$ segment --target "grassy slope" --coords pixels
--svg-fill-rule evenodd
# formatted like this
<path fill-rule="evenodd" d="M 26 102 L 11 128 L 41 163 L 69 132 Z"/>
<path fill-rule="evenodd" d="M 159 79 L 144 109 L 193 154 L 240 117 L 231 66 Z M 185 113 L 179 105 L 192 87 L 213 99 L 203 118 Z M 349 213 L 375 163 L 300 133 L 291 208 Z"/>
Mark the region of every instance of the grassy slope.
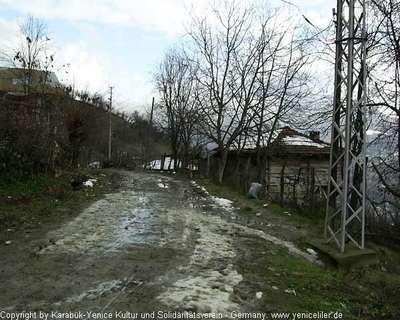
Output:
<path fill-rule="evenodd" d="M 248 238 L 245 243 L 246 248 L 251 248 L 251 253 L 245 248 L 243 254 L 248 257 L 238 265 L 245 281 L 255 283 L 260 291 L 264 292 L 266 297 L 272 297 L 272 304 L 263 306 L 264 311 L 296 312 L 337 311 L 342 312 L 346 319 L 400 319 L 400 252 L 368 242 L 369 246 L 377 252 L 380 261 L 380 265 L 344 270 L 339 270 L 332 265 L 327 257 L 321 258 L 328 263 L 324 268 L 289 254 L 285 249 L 269 244 L 258 238 Z M 322 215 L 313 220 L 298 213 L 291 209 L 285 208 L 264 200 L 249 200 L 242 195 L 226 188 L 214 184 L 207 180 L 200 180 L 199 184 L 205 186 L 208 191 L 217 196 L 231 199 L 242 208 L 241 214 L 260 212 L 267 213 L 285 221 L 290 225 L 296 225 L 308 231 L 313 238 L 317 234 L 321 235 L 324 223 Z M 300 248 L 310 247 L 304 238 L 299 238 L 292 241 Z M 296 293 L 286 293 L 286 289 L 293 289 Z M 260 282 L 260 277 L 266 281 Z M 264 207 L 267 202 L 268 206 Z"/>
<path fill-rule="evenodd" d="M 70 184 L 70 180 L 83 172 L 63 172 L 57 177 L 49 175 L 40 175 L 27 177 L 22 181 L 0 186 L 0 228 L 25 228 L 37 225 L 43 222 L 56 222 L 75 213 L 81 208 L 98 198 L 105 192 L 111 191 L 117 187 L 118 182 L 118 178 L 115 174 L 107 172 L 92 171 L 87 173 L 92 177 L 98 179 L 93 188 L 81 188 L 74 191 Z"/>

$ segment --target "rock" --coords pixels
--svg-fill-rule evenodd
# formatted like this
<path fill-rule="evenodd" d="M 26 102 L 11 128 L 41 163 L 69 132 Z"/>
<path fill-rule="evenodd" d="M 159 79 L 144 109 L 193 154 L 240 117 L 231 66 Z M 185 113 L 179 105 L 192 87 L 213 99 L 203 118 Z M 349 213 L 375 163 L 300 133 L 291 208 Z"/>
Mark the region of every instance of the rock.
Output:
<path fill-rule="evenodd" d="M 88 166 L 89 169 L 99 169 L 100 167 L 100 162 L 98 161 L 94 161 L 96 162 L 89 163 Z"/>
<path fill-rule="evenodd" d="M 93 187 L 94 185 L 92 181 L 88 180 L 84 182 L 83 181 L 83 186 L 88 187 Z"/>
<path fill-rule="evenodd" d="M 276 286 L 272 286 L 273 291 L 274 290 L 278 290 L 278 287 Z"/>
<path fill-rule="evenodd" d="M 297 296 L 296 291 L 293 289 L 289 288 L 287 289 L 283 292 L 290 294 L 295 294 L 293 295 Z"/>
<path fill-rule="evenodd" d="M 262 292 L 258 292 L 257 291 L 256 296 L 257 299 L 261 299 L 263 295 L 263 293 Z"/>
<path fill-rule="evenodd" d="M 248 198 L 251 199 L 258 199 L 258 196 L 259 198 L 261 192 L 262 186 L 261 184 L 257 183 L 253 182 L 255 183 L 252 183 L 250 189 L 248 193 Z"/>
<path fill-rule="evenodd" d="M 261 213 L 257 213 L 256 216 L 259 217 L 261 216 Z"/>
<path fill-rule="evenodd" d="M 4 244 L 8 245 L 12 243 L 12 242 L 13 241 L 9 240 L 4 242 L 6 243 Z"/>
<path fill-rule="evenodd" d="M 306 250 L 309 254 L 316 255 L 317 255 L 317 252 L 314 250 L 310 248 L 307 248 Z"/>

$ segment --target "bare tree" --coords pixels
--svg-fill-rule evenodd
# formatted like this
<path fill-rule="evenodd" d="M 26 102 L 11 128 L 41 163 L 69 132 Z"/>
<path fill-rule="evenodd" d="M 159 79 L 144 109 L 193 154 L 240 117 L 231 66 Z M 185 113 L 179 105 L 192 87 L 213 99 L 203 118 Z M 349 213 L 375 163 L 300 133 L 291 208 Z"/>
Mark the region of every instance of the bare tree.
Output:
<path fill-rule="evenodd" d="M 202 130 L 205 135 L 216 144 L 219 152 L 218 173 L 218 182 L 222 181 L 229 150 L 233 148 L 239 152 L 252 140 L 251 146 L 258 149 L 259 180 L 261 180 L 263 165 L 261 151 L 268 143 L 264 138 L 269 134 L 272 138 L 272 133 L 277 127 L 279 123 L 289 119 L 290 111 L 301 106 L 300 102 L 311 93 L 311 79 L 305 68 L 309 59 L 307 53 L 304 49 L 307 39 L 299 39 L 300 28 L 296 28 L 289 20 L 285 20 L 279 9 L 269 11 L 266 6 L 246 5 L 232 1 L 217 1 L 206 18 L 193 17 L 193 23 L 188 32 L 190 37 L 193 59 L 198 67 L 196 78 L 199 84 L 198 98 L 203 121 Z"/>
<path fill-rule="evenodd" d="M 27 19 L 19 23 L 19 44 L 15 47 L 2 51 L 1 58 L 3 62 L 16 68 L 22 69 L 22 75 L 18 70 L 15 78 L 19 78 L 25 90 L 25 94 L 29 94 L 34 90 L 35 93 L 43 91 L 50 80 L 50 74 L 49 69 L 53 67 L 55 53 L 50 53 L 51 47 L 51 41 L 49 37 L 48 27 L 43 21 L 28 14 Z"/>
<path fill-rule="evenodd" d="M 248 122 L 252 120 L 254 107 L 253 103 L 256 90 L 256 80 L 257 70 L 261 64 L 261 60 L 256 48 L 257 39 L 252 38 L 251 33 L 253 29 L 253 6 L 240 5 L 235 1 L 219 1 L 211 8 L 212 16 L 207 18 L 192 17 L 192 25 L 188 32 L 191 40 L 193 59 L 197 65 L 196 77 L 199 87 L 198 102 L 201 110 L 202 132 L 218 146 L 219 153 L 218 170 L 218 181 L 222 182 L 223 176 L 230 147 L 247 126 Z"/>
<path fill-rule="evenodd" d="M 168 51 L 165 55 L 164 60 L 160 63 L 154 76 L 154 81 L 159 94 L 158 112 L 161 125 L 168 133 L 171 144 L 172 157 L 174 160 L 174 169 L 178 170 L 178 161 L 183 160 L 183 166 L 185 169 L 189 150 L 190 144 L 196 131 L 196 125 L 198 118 L 195 97 L 194 67 L 187 59 L 184 52 L 175 48 Z M 180 153 L 182 157 L 179 157 Z"/>
<path fill-rule="evenodd" d="M 370 145 L 370 152 L 372 170 L 369 174 L 369 197 L 375 212 L 374 218 L 383 221 L 387 236 L 391 230 L 398 234 L 400 223 L 400 194 L 398 186 L 398 178 L 400 174 L 400 102 L 399 98 L 400 84 L 400 2 L 396 0 L 379 1 L 375 0 L 368 1 L 369 11 L 373 13 L 374 18 L 369 20 L 368 51 L 368 58 L 369 100 L 367 104 L 370 111 L 372 126 L 378 133 Z"/>
<path fill-rule="evenodd" d="M 5 71 L 13 76 L 13 84 L 25 93 L 25 97 L 15 97 L 5 92 L 3 97 L 4 107 L 8 111 L 1 114 L 3 116 L 8 113 L 8 120 L 4 118 L 5 122 L 4 130 L 7 131 L 8 151 L 19 155 L 22 162 L 33 163 L 33 167 L 46 171 L 53 169 L 53 160 L 57 117 L 52 98 L 44 94 L 49 81 L 49 69 L 52 65 L 55 56 L 48 54 L 49 41 L 47 27 L 44 22 L 29 15 L 27 20 L 20 23 L 20 42 L 18 46 L 1 52 L 1 59 L 6 65 L 15 67 Z M 19 105 L 22 110 L 17 110 Z"/>
<path fill-rule="evenodd" d="M 267 148 L 272 141 L 279 126 L 284 124 L 296 127 L 296 114 L 310 112 L 305 104 L 310 102 L 308 98 L 312 94 L 313 82 L 311 74 L 305 67 L 310 63 L 311 58 L 303 48 L 307 43 L 308 40 L 301 37 L 296 33 L 303 29 L 298 26 L 284 29 L 284 31 L 277 31 L 282 29 L 277 27 L 275 23 L 270 24 L 268 19 L 264 25 L 263 34 L 270 35 L 263 41 L 267 41 L 263 54 L 263 67 L 258 78 L 259 86 L 259 111 L 256 116 L 252 125 L 252 131 L 256 141 L 255 146 L 257 153 L 258 180 L 262 183 L 263 175 L 263 170 L 266 165 Z M 289 20 L 284 20 L 283 24 L 290 25 Z M 288 42 L 289 32 L 291 33 L 290 37 Z"/>

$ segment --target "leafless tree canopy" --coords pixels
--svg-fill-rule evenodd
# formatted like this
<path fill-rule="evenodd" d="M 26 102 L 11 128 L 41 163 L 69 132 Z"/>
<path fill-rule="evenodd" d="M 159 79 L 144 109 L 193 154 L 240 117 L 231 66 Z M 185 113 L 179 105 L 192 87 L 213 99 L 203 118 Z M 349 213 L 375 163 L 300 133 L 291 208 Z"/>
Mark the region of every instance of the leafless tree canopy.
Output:
<path fill-rule="evenodd" d="M 370 146 L 371 152 L 369 180 L 370 184 L 370 200 L 374 213 L 371 217 L 372 221 L 371 225 L 377 228 L 384 228 L 386 235 L 398 233 L 400 222 L 399 210 L 400 206 L 399 197 L 398 179 L 400 172 L 400 107 L 399 103 L 400 73 L 400 2 L 396 0 L 379 1 L 372 0 L 368 2 L 369 13 L 368 48 L 368 73 L 369 85 L 368 106 L 370 114 L 370 128 L 376 130 L 376 134 L 370 137 Z"/>
<path fill-rule="evenodd" d="M 190 146 L 194 141 L 196 131 L 196 127 L 198 123 L 198 112 L 197 103 L 195 97 L 197 85 L 194 77 L 195 71 L 195 67 L 188 59 L 184 52 L 177 49 L 179 48 L 173 48 L 165 54 L 165 58 L 159 65 L 153 77 L 155 85 L 160 95 L 156 110 L 156 113 L 159 124 L 168 134 L 171 144 L 172 156 L 174 160 L 182 159 L 182 166 L 186 167 L 188 159 Z M 179 161 L 175 161 L 175 171 Z"/>
<path fill-rule="evenodd" d="M 282 123 L 291 121 L 293 113 L 306 108 L 306 100 L 313 90 L 313 79 L 306 67 L 310 60 L 306 47 L 306 38 L 301 25 L 292 23 L 281 9 L 270 9 L 264 5 L 220 0 L 210 6 L 205 16 L 192 15 L 192 22 L 187 28 L 187 37 L 183 45 L 185 50 L 175 48 L 166 54 L 155 75 L 154 79 L 160 95 L 160 103 L 168 120 L 167 126 L 170 133 L 173 154 L 177 155 L 181 132 L 186 131 L 186 141 L 194 136 L 202 136 L 217 146 L 219 154 L 218 181 L 222 181 L 229 150 L 233 148 L 240 150 L 251 141 L 259 150 L 268 144 L 265 137 L 271 136 L 273 131 Z M 190 121 L 183 121 L 182 112 L 189 115 Z M 262 166 L 261 150 L 258 165 Z"/>

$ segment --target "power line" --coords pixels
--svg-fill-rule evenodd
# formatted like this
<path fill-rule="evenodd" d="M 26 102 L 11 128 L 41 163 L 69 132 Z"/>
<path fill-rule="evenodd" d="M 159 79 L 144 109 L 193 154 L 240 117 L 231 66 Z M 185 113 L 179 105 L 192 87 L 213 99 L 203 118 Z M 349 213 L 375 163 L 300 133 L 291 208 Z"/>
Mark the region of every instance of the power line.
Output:
<path fill-rule="evenodd" d="M 297 5 L 290 2 L 286 0 L 281 0 L 281 1 L 298 9 L 299 12 L 308 24 L 310 24 L 312 27 L 317 28 L 309 19 L 305 16 Z"/>

